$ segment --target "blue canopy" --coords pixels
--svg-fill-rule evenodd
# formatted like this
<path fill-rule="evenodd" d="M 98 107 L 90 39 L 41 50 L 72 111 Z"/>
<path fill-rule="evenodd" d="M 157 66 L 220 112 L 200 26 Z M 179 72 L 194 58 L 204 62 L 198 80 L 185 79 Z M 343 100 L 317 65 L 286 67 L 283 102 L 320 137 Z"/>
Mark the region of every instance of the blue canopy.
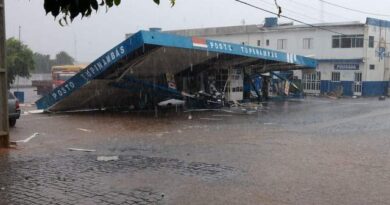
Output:
<path fill-rule="evenodd" d="M 201 67 L 205 69 L 214 67 L 235 66 L 250 67 L 260 72 L 303 69 L 315 69 L 317 65 L 317 61 L 313 59 L 293 54 L 256 47 L 230 43 L 193 37 L 188 37 L 159 32 L 143 31 L 139 31 L 95 60 L 84 69 L 60 86 L 56 88 L 50 93 L 40 99 L 36 103 L 38 109 L 42 109 L 50 111 L 62 111 L 99 108 L 121 105 L 125 105 L 132 94 L 130 91 L 121 89 L 114 85 L 119 83 L 126 79 L 145 79 L 165 73 L 175 74 L 187 69 L 191 69 L 195 67 Z"/>

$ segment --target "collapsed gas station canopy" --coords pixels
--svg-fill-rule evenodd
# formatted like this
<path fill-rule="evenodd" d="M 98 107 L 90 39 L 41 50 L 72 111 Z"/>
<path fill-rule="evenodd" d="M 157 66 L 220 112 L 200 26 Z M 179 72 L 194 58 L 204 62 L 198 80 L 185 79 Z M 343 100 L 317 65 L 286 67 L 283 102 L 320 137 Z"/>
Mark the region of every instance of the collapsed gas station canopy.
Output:
<path fill-rule="evenodd" d="M 317 65 L 316 60 L 301 56 L 267 49 L 192 37 L 187 37 L 158 32 L 139 31 L 107 52 L 70 79 L 36 102 L 37 108 L 49 111 L 63 111 L 89 109 L 108 107 L 124 106 L 129 105 L 131 97 L 135 94 L 130 88 L 123 89 L 124 85 L 130 81 L 134 84 L 140 83 L 144 85 L 155 86 L 156 82 L 153 81 L 153 77 L 168 73 L 175 75 L 188 69 L 192 70 L 234 67 L 250 68 L 259 73 L 264 73 L 272 71 L 279 71 L 303 69 L 315 69 Z"/>

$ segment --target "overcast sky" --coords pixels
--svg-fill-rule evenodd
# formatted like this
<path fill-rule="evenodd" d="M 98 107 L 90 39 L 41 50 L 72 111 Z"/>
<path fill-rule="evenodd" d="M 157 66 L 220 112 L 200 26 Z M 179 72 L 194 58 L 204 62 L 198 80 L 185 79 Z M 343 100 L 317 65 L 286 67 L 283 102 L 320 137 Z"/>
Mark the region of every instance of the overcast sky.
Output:
<path fill-rule="evenodd" d="M 273 15 L 248 7 L 233 0 L 177 0 L 177 5 L 171 8 L 168 0 L 161 0 L 161 6 L 155 5 L 152 0 L 122 0 L 121 6 L 110 9 L 107 13 L 104 8 L 90 17 L 82 20 L 78 18 L 68 26 L 62 27 L 50 15 L 46 16 L 43 7 L 43 0 L 5 0 L 7 37 L 14 37 L 18 38 L 19 26 L 21 26 L 21 40 L 30 47 L 33 51 L 54 56 L 58 51 L 64 50 L 81 62 L 88 62 L 92 61 L 123 40 L 126 33 L 135 32 L 141 29 L 147 29 L 151 27 L 160 27 L 164 30 L 237 25 L 244 24 L 262 24 L 265 18 Z M 277 0 L 283 9 L 283 14 L 310 23 L 326 22 L 359 21 L 364 22 L 367 15 L 336 8 L 327 4 L 323 4 L 323 12 L 321 16 L 321 4 L 319 0 Z M 386 0 L 327 0 L 351 8 L 377 13 L 390 14 L 390 3 Z M 243 0 L 272 11 L 277 11 L 272 0 Z M 371 16 L 389 21 L 390 17 Z M 279 21 L 290 22 L 289 20 L 282 19 Z"/>

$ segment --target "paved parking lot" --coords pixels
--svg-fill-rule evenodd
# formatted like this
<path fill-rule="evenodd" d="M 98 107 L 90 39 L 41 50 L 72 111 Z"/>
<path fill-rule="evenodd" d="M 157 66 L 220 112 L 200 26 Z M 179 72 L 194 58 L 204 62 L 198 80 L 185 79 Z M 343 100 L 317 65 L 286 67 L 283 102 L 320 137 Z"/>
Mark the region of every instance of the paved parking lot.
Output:
<path fill-rule="evenodd" d="M 153 113 L 92 112 L 59 114 L 25 114 L 17 123 L 16 127 L 11 130 L 12 140 L 26 139 L 35 133 L 40 133 L 27 143 L 19 143 L 16 149 L 0 151 L 0 204 L 354 204 L 390 204 L 390 136 L 390 101 L 379 101 L 375 99 L 346 99 L 334 100 L 322 98 L 306 98 L 308 99 L 264 104 L 260 111 L 249 115 L 223 112 L 193 112 L 191 121 L 186 113 L 166 112 L 155 118 Z M 99 161 L 100 156 L 119 157 L 112 161 Z M 69 147 L 96 151 L 91 152 L 69 151 Z"/>

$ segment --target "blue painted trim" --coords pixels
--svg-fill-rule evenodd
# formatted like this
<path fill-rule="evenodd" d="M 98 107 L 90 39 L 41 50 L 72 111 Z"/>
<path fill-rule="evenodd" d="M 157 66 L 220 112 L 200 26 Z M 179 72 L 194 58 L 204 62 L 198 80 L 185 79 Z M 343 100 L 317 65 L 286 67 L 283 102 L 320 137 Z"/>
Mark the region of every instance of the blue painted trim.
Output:
<path fill-rule="evenodd" d="M 362 96 L 377 96 L 386 95 L 389 86 L 389 82 L 387 81 L 363 81 L 362 84 Z M 353 94 L 353 81 L 349 81 L 333 82 L 329 80 L 322 80 L 320 84 L 320 91 L 322 94 L 327 93 L 334 91 L 335 91 L 338 86 L 343 86 L 343 95 L 346 96 L 352 96 Z"/>
<path fill-rule="evenodd" d="M 317 61 L 314 59 L 298 55 L 267 49 L 262 48 L 230 43 L 212 40 L 206 40 L 207 47 L 198 47 L 193 45 L 192 38 L 172 34 L 157 32 L 143 32 L 143 37 L 145 44 L 150 44 L 171 47 L 184 48 L 200 50 L 205 50 L 213 52 L 243 56 L 276 61 L 295 64 L 299 65 L 308 69 L 315 69 L 317 66 Z"/>
<path fill-rule="evenodd" d="M 389 83 L 388 81 L 364 81 L 362 85 L 362 95 L 365 96 L 377 96 L 386 95 L 388 91 Z"/>
<path fill-rule="evenodd" d="M 390 28 L 390 21 L 384 20 L 373 18 L 368 17 L 366 20 L 366 24 L 369 25 L 383 27 Z"/>
<path fill-rule="evenodd" d="M 318 59 L 316 60 L 320 63 L 325 63 L 323 62 L 330 63 L 355 63 L 360 64 L 358 63 L 363 63 L 363 58 L 360 58 L 356 59 Z"/>

